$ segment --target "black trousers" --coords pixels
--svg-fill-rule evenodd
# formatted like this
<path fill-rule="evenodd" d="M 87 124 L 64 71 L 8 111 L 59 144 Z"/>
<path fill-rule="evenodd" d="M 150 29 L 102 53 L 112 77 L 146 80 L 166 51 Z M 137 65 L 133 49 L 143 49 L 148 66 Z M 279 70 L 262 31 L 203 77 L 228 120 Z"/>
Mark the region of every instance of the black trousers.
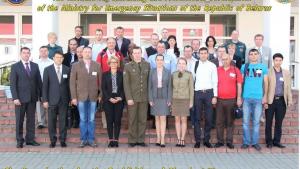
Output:
<path fill-rule="evenodd" d="M 282 132 L 282 126 L 283 120 L 285 116 L 286 112 L 286 105 L 283 97 L 278 98 L 280 99 L 275 99 L 274 97 L 273 103 L 268 105 L 269 108 L 265 111 L 266 124 L 265 129 L 265 134 L 266 144 L 279 143 L 280 143 Z M 275 114 L 275 120 L 274 135 L 274 139 L 272 139 L 272 125 L 274 116 Z"/>
<path fill-rule="evenodd" d="M 211 100 L 212 102 L 213 94 L 213 90 L 211 89 L 209 90 L 204 91 L 206 92 L 199 91 L 195 91 L 194 104 L 195 104 L 194 108 L 194 130 L 195 140 L 196 142 L 200 142 L 201 138 L 201 131 L 200 127 L 201 125 L 200 123 L 202 114 L 204 111 L 205 124 L 204 133 L 204 142 L 209 142 L 210 138 L 210 132 L 212 124 L 212 114 L 213 110 Z"/>
<path fill-rule="evenodd" d="M 112 139 L 117 140 L 119 139 L 119 137 L 121 126 L 121 120 L 123 112 L 124 105 L 123 102 L 119 102 L 115 104 L 114 104 L 109 101 L 105 101 L 104 104 L 104 109 L 106 117 L 107 124 L 107 128 L 109 139 L 112 140 Z"/>
<path fill-rule="evenodd" d="M 25 141 L 27 142 L 31 142 L 34 140 L 35 136 L 35 116 L 36 106 L 36 102 L 30 102 L 26 103 L 21 103 L 21 105 L 19 106 L 15 106 L 16 127 L 16 138 L 17 142 L 24 142 L 23 133 L 23 126 L 25 114 L 26 114 L 26 132 Z"/>
<path fill-rule="evenodd" d="M 57 140 L 57 125 L 56 127 L 57 122 L 57 118 L 58 118 L 59 130 L 59 138 L 60 142 L 64 142 L 66 141 L 67 133 L 67 119 L 68 103 L 66 102 L 58 101 L 60 102 L 56 105 L 50 105 L 48 109 L 48 130 L 51 143 L 52 142 L 56 142 Z"/>
<path fill-rule="evenodd" d="M 77 106 L 72 105 L 72 110 L 71 108 L 72 115 L 71 115 L 73 126 L 79 126 L 80 119 L 79 112 Z"/>

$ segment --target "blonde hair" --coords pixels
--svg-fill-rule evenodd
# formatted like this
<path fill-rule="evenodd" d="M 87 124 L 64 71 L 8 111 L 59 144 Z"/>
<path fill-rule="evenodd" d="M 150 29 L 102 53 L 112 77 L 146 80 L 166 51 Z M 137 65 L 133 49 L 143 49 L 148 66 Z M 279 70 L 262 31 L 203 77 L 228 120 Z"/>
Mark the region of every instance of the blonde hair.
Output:
<path fill-rule="evenodd" d="M 47 36 L 48 36 L 48 38 L 52 36 L 56 36 L 54 37 L 57 38 L 57 34 L 54 32 L 49 32 Z"/>
<path fill-rule="evenodd" d="M 111 56 L 108 60 L 107 62 L 109 66 L 112 61 L 113 60 L 117 61 L 117 65 L 119 65 L 116 67 L 120 67 L 120 62 L 119 58 L 115 56 Z"/>

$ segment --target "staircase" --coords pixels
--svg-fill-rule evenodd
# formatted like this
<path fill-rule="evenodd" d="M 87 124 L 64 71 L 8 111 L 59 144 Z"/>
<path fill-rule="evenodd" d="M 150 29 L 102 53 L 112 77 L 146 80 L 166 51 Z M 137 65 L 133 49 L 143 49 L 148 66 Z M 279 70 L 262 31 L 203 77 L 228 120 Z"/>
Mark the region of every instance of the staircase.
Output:
<path fill-rule="evenodd" d="M 156 130 L 151 128 L 152 121 L 148 121 L 148 127 L 146 133 L 146 138 L 145 142 L 149 145 L 145 148 L 138 147 L 128 148 L 127 143 L 128 124 L 126 111 L 124 112 L 122 120 L 122 127 L 120 137 L 120 147 L 115 149 L 113 148 L 107 148 L 108 137 L 106 129 L 102 129 L 101 118 L 101 113 L 97 112 L 96 115 L 96 141 L 98 144 L 98 148 L 77 148 L 80 142 L 79 129 L 69 129 L 67 139 L 68 148 L 60 148 L 59 143 L 55 149 L 47 148 L 50 142 L 47 128 L 43 129 L 36 129 L 36 141 L 42 144 L 38 147 L 26 146 L 22 149 L 15 148 L 16 144 L 15 137 L 15 119 L 14 106 L 11 99 L 7 99 L 3 90 L 0 90 L 0 152 L 46 152 L 50 151 L 61 152 L 225 152 L 231 152 L 235 153 L 242 152 L 258 152 L 251 148 L 245 150 L 239 148 L 242 143 L 242 120 L 240 119 L 235 121 L 234 136 L 233 142 L 235 145 L 235 149 L 228 149 L 225 147 L 208 149 L 201 145 L 200 149 L 194 149 L 193 146 L 195 142 L 194 139 L 193 129 L 190 124 L 189 124 L 185 142 L 186 146 L 185 148 L 176 148 L 175 145 L 177 140 L 173 117 L 169 117 L 169 127 L 166 132 L 166 148 L 160 148 L 155 146 L 156 138 Z M 264 124 L 261 124 L 260 131 L 260 141 L 262 148 L 261 153 L 298 153 L 299 133 L 299 121 L 298 98 L 298 91 L 293 91 L 293 96 L 294 102 L 293 106 L 288 108 L 283 124 L 282 138 L 281 142 L 288 147 L 284 149 L 275 148 L 269 149 L 265 147 L 264 141 L 265 135 L 264 128 Z M 212 129 L 211 134 L 211 143 L 217 143 L 215 129 Z"/>

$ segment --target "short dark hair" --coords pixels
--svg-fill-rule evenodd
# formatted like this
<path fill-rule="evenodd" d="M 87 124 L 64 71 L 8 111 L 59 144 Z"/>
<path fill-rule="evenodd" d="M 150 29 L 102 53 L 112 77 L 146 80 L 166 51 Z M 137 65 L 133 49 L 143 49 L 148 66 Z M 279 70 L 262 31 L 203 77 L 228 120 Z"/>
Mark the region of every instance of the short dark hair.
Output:
<path fill-rule="evenodd" d="M 187 48 L 191 48 L 193 51 L 192 46 L 188 45 L 186 45 L 185 47 L 184 45 L 184 50 Z"/>
<path fill-rule="evenodd" d="M 226 47 L 223 45 L 219 45 L 221 46 L 218 46 L 217 50 L 221 48 L 224 48 L 226 51 L 227 53 Z"/>
<path fill-rule="evenodd" d="M 264 35 L 260 34 L 256 34 L 254 37 L 255 40 L 257 37 L 262 37 L 263 41 L 264 39 Z"/>
<path fill-rule="evenodd" d="M 28 50 L 30 53 L 30 48 L 26 47 L 21 47 L 20 52 L 22 52 L 24 50 Z"/>
<path fill-rule="evenodd" d="M 162 54 L 157 54 L 155 58 L 156 61 L 157 57 L 162 56 L 162 57 L 164 61 L 164 55 Z"/>
<path fill-rule="evenodd" d="M 255 52 L 257 52 L 259 55 L 259 51 L 257 49 L 253 48 L 249 50 L 248 55 L 250 55 L 250 53 Z"/>
<path fill-rule="evenodd" d="M 96 29 L 95 32 L 99 32 L 103 33 L 103 30 L 101 29 Z"/>
<path fill-rule="evenodd" d="M 83 27 L 78 25 L 79 26 L 75 26 L 75 29 L 80 28 L 82 31 L 83 29 Z"/>
<path fill-rule="evenodd" d="M 201 47 L 199 50 L 199 54 L 200 52 L 201 51 L 206 51 L 208 54 L 208 49 L 205 47 Z"/>
<path fill-rule="evenodd" d="M 206 43 L 206 47 L 208 47 L 208 43 L 209 39 L 212 39 L 214 43 L 213 47 L 215 47 L 216 43 L 217 44 L 216 40 L 214 36 L 209 36 L 206 38 L 205 45 Z"/>
<path fill-rule="evenodd" d="M 162 41 L 159 41 L 158 44 L 163 44 L 163 45 L 166 49 L 166 44 Z"/>
<path fill-rule="evenodd" d="M 43 48 L 48 50 L 48 47 L 46 46 L 42 46 L 38 49 L 43 49 Z"/>
<path fill-rule="evenodd" d="M 55 57 L 55 55 L 59 55 L 63 56 L 63 53 L 60 51 L 55 51 L 53 57 Z"/>
<path fill-rule="evenodd" d="M 273 60 L 276 58 L 281 58 L 283 61 L 283 55 L 280 53 L 275 53 L 273 56 Z"/>
<path fill-rule="evenodd" d="M 142 53 L 142 51 L 141 47 L 137 46 L 134 46 L 132 49 L 132 51 L 136 49 L 139 49 Z"/>
<path fill-rule="evenodd" d="M 115 30 L 120 29 L 124 30 L 125 29 L 121 26 L 119 26 L 115 28 L 117 29 Z"/>
<path fill-rule="evenodd" d="M 92 50 L 92 47 L 88 46 L 85 46 L 83 49 L 83 50 L 87 48 L 91 50 Z"/>
<path fill-rule="evenodd" d="M 78 41 L 74 38 L 68 40 L 68 44 L 69 46 L 70 42 L 74 40 L 75 41 L 77 45 L 80 45 L 76 42 Z"/>

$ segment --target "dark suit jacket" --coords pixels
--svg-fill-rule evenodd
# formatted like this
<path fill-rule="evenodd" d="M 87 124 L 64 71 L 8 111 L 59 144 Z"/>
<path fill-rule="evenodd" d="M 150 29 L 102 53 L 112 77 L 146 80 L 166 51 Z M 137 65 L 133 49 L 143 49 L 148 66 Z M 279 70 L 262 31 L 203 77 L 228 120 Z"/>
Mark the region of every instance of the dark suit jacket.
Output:
<path fill-rule="evenodd" d="M 103 99 L 104 101 L 108 101 L 111 97 L 112 99 L 112 84 L 111 71 L 107 71 L 109 72 L 105 72 L 102 76 L 102 85 Z M 118 71 L 117 74 L 117 88 L 118 86 L 117 92 L 117 96 L 122 98 L 122 100 L 125 100 L 125 98 L 123 84 L 123 73 L 120 71 Z"/>
<path fill-rule="evenodd" d="M 82 46 L 87 47 L 89 44 L 89 40 L 82 37 L 78 39 L 75 37 L 74 38 L 77 42 L 78 46 Z"/>
<path fill-rule="evenodd" d="M 40 98 L 42 93 L 41 90 L 42 86 L 42 82 L 40 73 L 38 65 L 36 63 L 30 62 L 30 77 L 27 75 L 26 70 L 21 60 L 18 62 L 12 65 L 11 69 L 10 80 L 10 87 L 12 95 L 13 100 L 19 99 L 21 103 L 36 102 Z"/>
<path fill-rule="evenodd" d="M 59 83 L 56 71 L 54 64 L 45 68 L 43 76 L 43 84 L 42 101 L 45 102 L 49 102 L 50 107 L 51 106 L 59 104 L 60 98 L 63 103 L 68 103 L 70 100 L 69 77 L 70 79 L 70 70 L 67 66 L 63 65 L 62 66 L 62 70 L 61 83 Z"/>
<path fill-rule="evenodd" d="M 72 56 L 70 52 L 69 52 L 67 53 L 66 53 L 63 55 L 64 57 L 63 63 L 62 64 L 68 67 L 71 67 L 71 62 Z M 74 62 L 77 62 L 78 60 L 77 54 L 75 54 L 74 57 Z"/>
<path fill-rule="evenodd" d="M 122 46 L 121 44 L 121 49 L 119 49 L 117 42 L 116 45 L 115 50 L 116 48 L 116 50 L 121 52 L 123 56 L 127 58 L 128 56 L 128 52 L 129 44 L 131 43 L 129 39 L 123 37 Z"/>

